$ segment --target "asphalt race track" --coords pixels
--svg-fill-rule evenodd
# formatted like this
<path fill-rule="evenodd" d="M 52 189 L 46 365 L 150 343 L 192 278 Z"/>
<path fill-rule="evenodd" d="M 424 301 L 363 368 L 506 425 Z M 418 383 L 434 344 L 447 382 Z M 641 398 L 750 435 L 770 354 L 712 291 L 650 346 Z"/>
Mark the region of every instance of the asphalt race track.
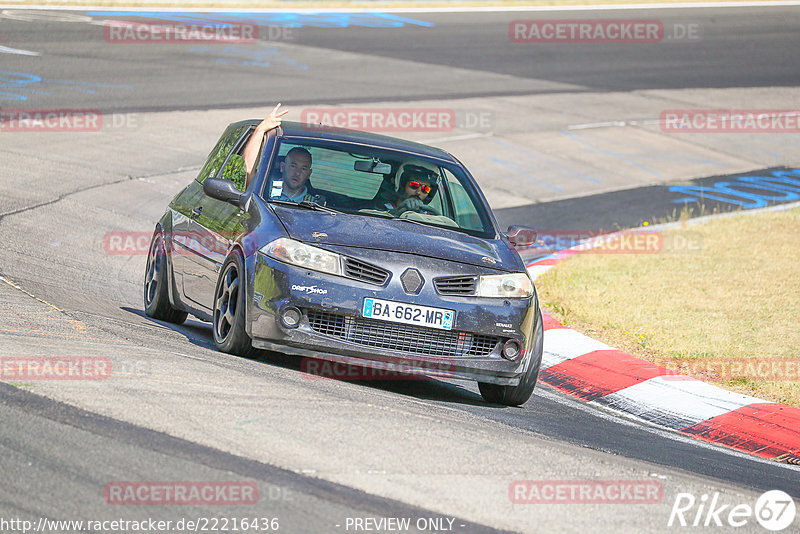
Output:
<path fill-rule="evenodd" d="M 786 109 L 796 105 L 800 83 L 800 6 L 572 12 L 525 12 L 314 14 L 215 14 L 0 10 L 0 113 L 54 109 L 97 109 L 104 119 L 100 131 L 20 131 L 0 122 L 0 357 L 78 356 L 108 358 L 115 370 L 108 380 L 0 382 L 0 532 L 23 531 L 5 520 L 62 520 L 172 520 L 166 531 L 189 532 L 188 520 L 232 532 L 234 519 L 279 519 L 279 532 L 539 532 L 660 532 L 692 529 L 667 524 L 680 493 L 729 506 L 754 505 L 762 492 L 777 488 L 800 500 L 800 467 L 773 463 L 689 439 L 585 404 L 542 386 L 523 408 L 506 408 L 483 403 L 475 384 L 437 380 L 365 382 L 308 378 L 296 358 L 265 352 L 250 360 L 215 352 L 209 324 L 190 319 L 181 327 L 149 320 L 142 311 L 141 287 L 148 236 L 173 195 L 192 179 L 225 126 L 234 120 L 259 116 L 278 101 L 291 107 L 294 119 L 313 109 L 399 107 L 450 109 L 460 121 L 454 130 L 394 133 L 447 148 L 469 164 L 502 222 L 587 230 L 628 226 L 665 214 L 686 195 L 669 187 L 705 186 L 765 169 L 796 169 L 800 136 L 794 133 L 669 134 L 653 122 L 665 108 Z M 512 20 L 550 18 L 659 20 L 668 33 L 692 27 L 696 37 L 651 43 L 511 43 L 507 31 Z M 258 24 L 262 38 L 251 44 L 113 43 L 103 34 L 106 20 L 185 22 L 193 17 Z M 657 502 L 514 504 L 510 488 L 517 481 L 626 481 L 659 486 Z M 171 481 L 256 485 L 256 503 L 116 504 L 108 493 L 115 484 Z M 115 231 L 132 235 L 133 248 L 114 248 L 107 236 Z M 745 527 L 707 527 L 721 531 L 764 532 L 753 516 Z M 135 531 L 109 525 L 84 528 L 93 532 Z M 409 519 L 410 527 L 374 522 L 382 518 Z M 685 517 L 707 520 L 697 505 Z M 79 531 L 64 525 L 39 531 Z"/>

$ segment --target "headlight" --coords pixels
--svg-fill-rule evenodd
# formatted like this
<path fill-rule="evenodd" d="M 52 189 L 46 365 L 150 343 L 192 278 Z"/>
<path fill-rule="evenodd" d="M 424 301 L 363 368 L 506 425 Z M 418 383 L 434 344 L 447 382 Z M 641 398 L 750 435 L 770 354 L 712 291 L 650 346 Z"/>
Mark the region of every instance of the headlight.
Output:
<path fill-rule="evenodd" d="M 484 297 L 515 298 L 523 298 L 533 296 L 533 285 L 526 273 L 509 273 L 509 274 L 493 275 L 484 275 L 479 278 L 477 296 Z"/>
<path fill-rule="evenodd" d="M 280 261 L 308 269 L 336 275 L 342 275 L 341 258 L 339 254 L 333 253 L 317 247 L 311 246 L 289 238 L 278 238 L 261 248 L 260 252 Z"/>

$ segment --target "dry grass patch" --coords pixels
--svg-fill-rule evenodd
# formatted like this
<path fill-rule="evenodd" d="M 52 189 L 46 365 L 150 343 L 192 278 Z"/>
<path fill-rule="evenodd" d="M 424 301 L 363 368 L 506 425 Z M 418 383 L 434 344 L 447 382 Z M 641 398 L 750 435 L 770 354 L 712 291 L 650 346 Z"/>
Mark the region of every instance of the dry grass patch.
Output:
<path fill-rule="evenodd" d="M 746 214 L 716 219 L 664 232 L 664 243 L 702 243 L 699 250 L 667 250 L 654 254 L 610 254 L 584 253 L 566 261 L 539 278 L 536 283 L 543 306 L 564 324 L 636 356 L 739 392 L 790 405 L 800 407 L 800 277 L 800 208 L 787 211 Z"/>

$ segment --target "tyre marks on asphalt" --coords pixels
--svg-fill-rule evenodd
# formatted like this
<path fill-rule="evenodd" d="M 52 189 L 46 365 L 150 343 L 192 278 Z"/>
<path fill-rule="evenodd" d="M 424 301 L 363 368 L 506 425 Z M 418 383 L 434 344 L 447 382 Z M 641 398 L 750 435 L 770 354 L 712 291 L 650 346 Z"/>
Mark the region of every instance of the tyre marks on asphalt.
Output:
<path fill-rule="evenodd" d="M 49 307 L 51 311 L 44 312 L 51 316 L 51 312 L 56 312 L 58 316 L 52 315 L 49 319 L 57 318 L 56 319 L 68 322 L 78 334 L 86 334 L 86 329 L 83 322 L 72 318 L 65 314 L 66 312 L 53 304 L 31 293 L 12 281 L 0 275 L 0 281 L 33 299 Z M 25 324 L 31 324 L 26 319 Z M 11 330 L 0 329 L 3 331 L 9 331 Z M 3 323 L 7 325 L 8 321 Z"/>
<path fill-rule="evenodd" d="M 160 471 L 201 472 L 208 478 L 208 468 L 221 472 L 217 475 L 228 479 L 232 475 L 255 481 L 264 489 L 280 489 L 276 499 L 271 491 L 265 492 L 247 516 L 271 514 L 280 518 L 281 530 L 300 532 L 327 532 L 335 530 L 335 522 L 345 523 L 346 518 L 371 516 L 409 518 L 412 526 L 408 531 L 416 532 L 417 521 L 436 517 L 446 525 L 452 519 L 453 530 L 465 534 L 476 533 L 505 532 L 457 517 L 449 516 L 396 500 L 373 495 L 357 489 L 249 459 L 180 438 L 93 413 L 0 383 L 0 402 L 7 410 L 17 410 L 27 414 L 28 426 L 33 425 L 37 431 L 44 426 L 37 419 L 42 418 L 54 422 L 71 436 L 83 434 L 88 437 L 80 442 L 109 441 L 119 446 L 94 447 L 89 450 L 97 466 L 113 465 L 116 476 L 149 476 L 158 481 Z M 72 465 L 70 483 L 75 484 L 75 479 L 95 484 L 98 498 L 103 492 L 103 480 L 96 481 L 96 474 L 103 471 L 93 467 L 91 474 L 81 473 L 79 465 Z M 174 519 L 173 514 L 186 512 L 163 505 L 150 513 L 164 519 Z M 67 496 L 73 494 L 62 487 L 51 487 L 54 493 Z M 222 513 L 218 507 L 199 516 Z M 92 508 L 95 504 L 85 502 L 75 508 Z M 43 512 L 53 511 L 57 507 L 45 505 Z M 151 465 L 160 466 L 159 470 L 144 468 Z"/>

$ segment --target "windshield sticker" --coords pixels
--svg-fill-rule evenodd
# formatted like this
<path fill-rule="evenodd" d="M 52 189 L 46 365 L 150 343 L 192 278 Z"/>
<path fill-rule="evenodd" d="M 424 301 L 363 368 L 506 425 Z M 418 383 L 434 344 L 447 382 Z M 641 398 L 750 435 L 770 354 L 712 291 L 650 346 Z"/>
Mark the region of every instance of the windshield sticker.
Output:
<path fill-rule="evenodd" d="M 270 194 L 270 198 L 277 198 L 281 196 L 282 192 L 283 180 L 274 180 L 272 184 L 272 189 Z"/>

